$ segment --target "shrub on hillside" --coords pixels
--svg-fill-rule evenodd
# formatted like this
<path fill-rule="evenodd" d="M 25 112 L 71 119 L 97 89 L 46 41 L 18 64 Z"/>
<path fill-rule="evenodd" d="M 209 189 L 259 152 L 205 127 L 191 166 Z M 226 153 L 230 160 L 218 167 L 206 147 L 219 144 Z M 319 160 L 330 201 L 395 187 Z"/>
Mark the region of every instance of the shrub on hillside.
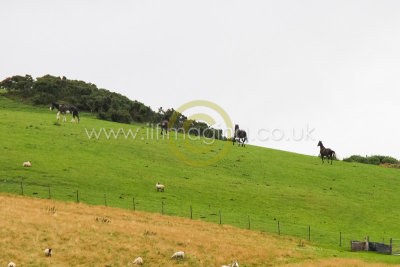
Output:
<path fill-rule="evenodd" d="M 371 156 L 366 158 L 368 164 L 377 165 L 378 165 L 382 162 L 381 161 L 379 156 Z"/>
<path fill-rule="evenodd" d="M 400 162 L 396 159 L 392 157 L 386 156 L 388 157 L 384 157 L 381 162 L 383 164 L 387 163 L 390 164 L 396 164 Z"/>
<path fill-rule="evenodd" d="M 102 111 L 101 110 L 98 114 L 98 118 L 104 120 L 110 120 L 110 118 L 108 118 L 107 113 Z"/>
<path fill-rule="evenodd" d="M 32 100 L 33 102 L 33 104 L 38 105 L 50 104 L 56 101 L 56 99 L 53 95 L 48 93 L 43 92 L 35 95 Z"/>
<path fill-rule="evenodd" d="M 344 158 L 343 161 L 350 162 L 356 162 L 363 163 L 367 163 L 366 158 L 363 157 L 358 155 L 353 155 L 348 158 Z"/>
<path fill-rule="evenodd" d="M 22 76 L 18 75 L 17 75 L 7 78 L 0 82 L 0 88 L 3 89 L 7 90 L 8 92 L 17 91 L 22 93 L 27 97 L 32 95 L 33 89 L 34 79 L 29 75 Z"/>
<path fill-rule="evenodd" d="M 363 157 L 358 155 L 353 155 L 349 157 L 342 160 L 348 162 L 355 162 L 369 164 L 378 165 L 386 163 L 392 164 L 396 164 L 400 162 L 399 161 L 393 157 L 387 156 L 376 155 Z"/>
<path fill-rule="evenodd" d="M 116 122 L 125 123 L 130 123 L 132 120 L 131 116 L 128 111 L 124 110 L 115 110 L 113 109 L 109 111 L 109 117 L 110 117 L 112 121 Z"/>

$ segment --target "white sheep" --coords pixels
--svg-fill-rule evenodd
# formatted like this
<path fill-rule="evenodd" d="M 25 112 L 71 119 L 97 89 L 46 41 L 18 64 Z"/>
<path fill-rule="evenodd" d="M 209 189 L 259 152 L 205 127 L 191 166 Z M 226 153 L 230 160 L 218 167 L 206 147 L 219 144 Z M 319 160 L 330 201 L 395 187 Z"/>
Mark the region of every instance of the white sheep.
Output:
<path fill-rule="evenodd" d="M 143 259 L 140 257 L 136 258 L 133 262 L 133 264 L 139 265 L 143 265 Z"/>
<path fill-rule="evenodd" d="M 239 265 L 237 261 L 234 261 L 232 265 L 230 264 L 221 266 L 224 267 L 239 267 Z"/>
<path fill-rule="evenodd" d="M 163 193 L 164 191 L 164 185 L 157 183 L 156 185 L 157 193 L 160 189 Z"/>
<path fill-rule="evenodd" d="M 8 265 L 8 267 L 16 267 L 16 264 L 14 262 L 10 262 Z"/>
<path fill-rule="evenodd" d="M 48 257 L 51 257 L 52 253 L 52 249 L 50 248 L 46 248 L 44 251 L 44 255 Z"/>
<path fill-rule="evenodd" d="M 23 167 L 31 167 L 31 161 L 27 161 L 29 162 L 24 162 L 23 165 Z"/>
<path fill-rule="evenodd" d="M 184 252 L 180 251 L 179 252 L 175 252 L 172 256 L 171 259 L 177 259 L 179 258 L 184 259 Z"/>

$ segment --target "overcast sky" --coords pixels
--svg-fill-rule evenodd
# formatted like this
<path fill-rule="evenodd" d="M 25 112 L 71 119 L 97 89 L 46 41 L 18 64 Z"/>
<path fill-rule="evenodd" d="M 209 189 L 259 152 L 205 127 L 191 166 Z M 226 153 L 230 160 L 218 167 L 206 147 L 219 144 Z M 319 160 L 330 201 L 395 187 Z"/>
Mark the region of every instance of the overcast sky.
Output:
<path fill-rule="evenodd" d="M 249 132 L 250 143 L 263 146 L 318 156 L 317 141 L 322 140 L 326 146 L 334 149 L 340 158 L 354 154 L 384 154 L 400 158 L 399 98 L 400 94 L 400 1 L 200 1 L 138 1 L 4 1 L 0 2 L 0 79 L 19 74 L 30 74 L 36 77 L 48 74 L 93 82 L 99 87 L 120 93 L 149 105 L 155 110 L 159 107 L 177 107 L 191 100 L 203 99 L 215 102 L 227 112 L 233 121 Z M 300 139 L 302 130 L 306 131 L 307 124 L 314 140 Z M 292 138 L 294 128 L 297 140 Z"/>

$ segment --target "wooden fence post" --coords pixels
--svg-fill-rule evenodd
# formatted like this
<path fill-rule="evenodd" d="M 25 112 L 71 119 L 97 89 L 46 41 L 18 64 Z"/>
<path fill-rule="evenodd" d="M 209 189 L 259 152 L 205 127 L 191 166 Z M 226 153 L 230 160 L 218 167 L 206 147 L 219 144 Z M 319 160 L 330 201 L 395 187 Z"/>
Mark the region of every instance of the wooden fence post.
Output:
<path fill-rule="evenodd" d="M 310 226 L 309 224 L 308 232 L 309 236 L 308 234 L 308 239 L 310 242 Z"/>
<path fill-rule="evenodd" d="M 250 230 L 251 229 L 250 222 L 250 216 L 248 214 L 248 229 Z"/>
<path fill-rule="evenodd" d="M 190 204 L 190 217 L 192 220 L 192 206 Z"/>
<path fill-rule="evenodd" d="M 221 225 L 222 224 L 221 211 L 220 209 L 219 211 L 219 224 Z"/>
<path fill-rule="evenodd" d="M 342 233 L 340 231 L 340 242 L 339 246 L 341 247 L 342 243 Z"/>
<path fill-rule="evenodd" d="M 164 204 L 162 200 L 162 216 L 164 213 Z"/>
<path fill-rule="evenodd" d="M 133 196 L 133 209 L 135 212 L 135 198 Z"/>
<path fill-rule="evenodd" d="M 278 235 L 280 235 L 280 222 L 278 220 Z"/>
<path fill-rule="evenodd" d="M 104 201 L 106 208 L 107 206 L 107 201 L 106 194 L 104 194 Z"/>
<path fill-rule="evenodd" d="M 21 180 L 21 194 L 23 197 L 24 193 L 23 187 L 23 183 Z"/>
<path fill-rule="evenodd" d="M 393 254 L 392 247 L 392 238 L 390 238 L 390 254 L 392 255 Z"/>
<path fill-rule="evenodd" d="M 77 189 L 76 196 L 76 200 L 78 204 L 79 202 L 79 193 Z"/>
<path fill-rule="evenodd" d="M 50 184 L 48 187 L 49 199 L 51 199 L 51 193 Z"/>

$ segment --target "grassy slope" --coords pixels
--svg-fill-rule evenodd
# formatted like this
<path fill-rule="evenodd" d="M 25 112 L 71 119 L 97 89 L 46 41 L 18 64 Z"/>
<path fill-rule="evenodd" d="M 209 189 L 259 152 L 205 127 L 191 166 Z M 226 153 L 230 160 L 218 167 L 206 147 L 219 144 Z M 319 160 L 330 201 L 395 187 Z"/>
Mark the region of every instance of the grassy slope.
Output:
<path fill-rule="evenodd" d="M 145 266 L 170 266 L 176 264 L 187 266 L 220 266 L 237 259 L 241 266 L 274 266 L 279 265 L 296 266 L 384 266 L 376 264 L 369 265 L 359 260 L 335 258 L 327 258 L 325 253 L 316 249 L 305 242 L 300 245 L 299 240 L 255 231 L 244 230 L 225 225 L 221 226 L 201 221 L 141 212 L 133 212 L 114 208 L 96 207 L 79 204 L 57 202 L 53 200 L 42 200 L 23 197 L 8 196 L 3 193 L 0 197 L 0 248 L 0 265 L 5 266 L 11 260 L 19 266 L 132 266 L 131 261 L 140 255 L 144 260 Z M 184 251 L 187 259 L 176 261 L 169 258 L 175 251 Z M 50 246 L 54 252 L 51 258 L 44 257 L 42 251 Z"/>
<path fill-rule="evenodd" d="M 104 192 L 109 206 L 132 208 L 132 199 L 134 195 L 139 210 L 161 212 L 161 201 L 165 202 L 165 211 L 168 215 L 189 216 L 192 204 L 194 218 L 215 222 L 219 221 L 217 214 L 221 210 L 223 223 L 244 228 L 248 226 L 248 216 L 250 216 L 252 228 L 275 233 L 279 219 L 282 234 L 304 238 L 308 236 L 308 225 L 311 225 L 311 238 L 315 244 L 325 248 L 337 249 L 339 253 L 372 261 L 399 262 L 400 258 L 383 256 L 370 253 L 348 254 L 342 251 L 348 250 L 350 239 L 359 240 L 368 234 L 375 241 L 400 237 L 400 170 L 353 163 L 335 162 L 333 166 L 321 165 L 320 160 L 314 157 L 250 146 L 243 148 L 233 147 L 224 159 L 216 164 L 201 168 L 188 166 L 173 156 L 166 140 L 145 140 L 147 128 L 142 125 L 126 125 L 97 120 L 87 114 L 83 115 L 81 124 L 62 123 L 58 126 L 54 125 L 56 115 L 47 109 L 19 104 L 0 96 L 0 180 L 24 181 L 26 183 L 51 184 L 52 197 L 61 200 L 74 200 L 78 188 L 81 201 L 91 204 L 104 204 Z M 100 128 L 117 129 L 121 127 L 139 131 L 135 140 L 122 138 L 108 140 L 103 136 L 100 140 L 88 139 L 84 129 Z M 48 189 L 39 186 L 24 186 L 25 194 L 48 197 Z M 20 193 L 19 184 L 0 183 L 0 191 Z M 157 193 L 154 186 L 157 181 L 166 185 L 166 193 Z M 32 160 L 32 168 L 21 168 L 22 161 Z M 344 247 L 340 249 L 337 245 L 340 230 L 342 234 Z M 218 142 L 213 151 L 221 149 L 225 142 Z M 208 157 L 216 152 L 197 155 L 199 159 Z M 185 146 L 181 140 L 177 140 L 182 150 Z M 199 147 L 204 147 L 198 142 L 192 142 Z"/>

